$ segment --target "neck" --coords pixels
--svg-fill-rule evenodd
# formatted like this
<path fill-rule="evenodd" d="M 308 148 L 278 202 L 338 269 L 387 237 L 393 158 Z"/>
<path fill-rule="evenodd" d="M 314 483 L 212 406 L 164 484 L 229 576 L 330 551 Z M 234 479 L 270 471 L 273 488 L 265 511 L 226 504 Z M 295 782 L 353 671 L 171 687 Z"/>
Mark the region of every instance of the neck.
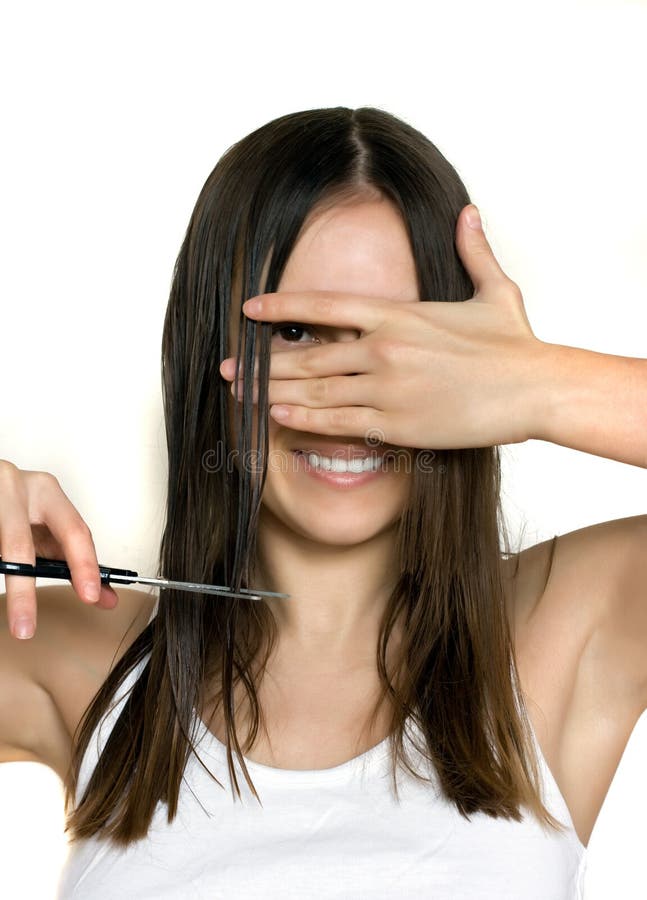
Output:
<path fill-rule="evenodd" d="M 291 595 L 288 600 L 267 599 L 277 621 L 280 643 L 313 663 L 357 664 L 363 658 L 374 662 L 380 621 L 390 593 L 397 577 L 397 564 L 395 558 L 395 531 L 393 527 L 362 543 L 348 546 L 316 542 L 289 529 L 268 510 L 263 509 L 259 522 L 257 553 L 257 583 Z"/>

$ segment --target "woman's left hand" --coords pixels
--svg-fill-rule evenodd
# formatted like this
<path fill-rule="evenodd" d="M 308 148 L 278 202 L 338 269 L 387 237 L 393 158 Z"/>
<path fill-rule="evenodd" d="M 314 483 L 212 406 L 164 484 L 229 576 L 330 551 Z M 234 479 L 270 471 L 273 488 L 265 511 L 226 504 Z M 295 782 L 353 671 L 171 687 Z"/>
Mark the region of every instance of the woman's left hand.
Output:
<path fill-rule="evenodd" d="M 271 354 L 268 395 L 271 416 L 285 427 L 326 435 L 370 437 L 397 446 L 432 449 L 481 447 L 522 442 L 539 434 L 545 396 L 549 346 L 536 338 L 527 319 L 520 288 L 503 273 L 479 224 L 470 227 L 469 216 L 476 208 L 470 204 L 460 212 L 456 230 L 456 249 L 475 287 L 474 297 L 463 302 L 405 301 L 327 292 L 275 292 L 248 299 L 242 307 L 246 316 L 266 322 L 304 323 L 359 330 L 361 335 L 357 340 L 339 341 Z M 220 364 L 221 376 L 233 382 L 236 359 L 229 358 Z"/>

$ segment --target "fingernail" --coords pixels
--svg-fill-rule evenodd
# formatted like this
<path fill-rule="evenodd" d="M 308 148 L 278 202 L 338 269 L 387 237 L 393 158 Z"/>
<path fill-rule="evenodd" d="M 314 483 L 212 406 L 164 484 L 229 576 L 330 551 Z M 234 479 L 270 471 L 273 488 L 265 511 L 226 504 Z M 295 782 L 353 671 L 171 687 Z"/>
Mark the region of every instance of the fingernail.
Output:
<path fill-rule="evenodd" d="M 34 633 L 34 626 L 32 621 L 26 618 L 19 618 L 15 624 L 15 633 L 18 638 L 23 639 L 27 639 L 32 637 Z"/>
<path fill-rule="evenodd" d="M 466 217 L 468 226 L 474 229 L 481 229 L 481 219 L 478 208 L 473 204 L 468 207 L 466 213 Z"/>
<path fill-rule="evenodd" d="M 100 594 L 100 590 L 97 585 L 93 582 L 89 582 L 84 585 L 83 592 L 84 596 L 88 602 L 93 603 L 99 602 Z"/>
<path fill-rule="evenodd" d="M 255 315 L 259 314 L 262 310 L 262 300 L 255 298 L 255 299 L 247 299 L 243 305 L 243 312 L 247 315 Z"/>

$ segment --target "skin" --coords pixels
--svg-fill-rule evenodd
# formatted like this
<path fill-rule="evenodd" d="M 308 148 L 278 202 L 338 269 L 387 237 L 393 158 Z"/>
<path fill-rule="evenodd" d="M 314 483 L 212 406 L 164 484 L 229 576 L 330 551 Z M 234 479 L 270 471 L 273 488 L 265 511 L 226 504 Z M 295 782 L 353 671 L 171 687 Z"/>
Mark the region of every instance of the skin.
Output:
<path fill-rule="evenodd" d="M 306 474 L 292 456 L 291 449 L 312 447 L 332 437 L 288 428 L 269 418 L 269 463 L 259 522 L 259 584 L 291 594 L 290 600 L 269 600 L 278 622 L 282 657 L 297 666 L 307 659 L 308 671 L 337 672 L 357 665 L 358 661 L 374 662 L 379 621 L 393 583 L 395 528 L 405 505 L 412 476 L 410 465 L 393 466 L 369 483 L 341 490 L 323 484 Z M 385 198 L 348 202 L 311 216 L 294 248 L 277 289 L 283 291 L 326 290 L 403 301 L 419 300 L 414 262 L 405 226 L 397 209 Z M 284 330 L 272 337 L 272 354 L 332 341 L 353 341 L 360 335 L 355 329 L 304 325 L 301 331 Z M 361 436 L 339 438 L 339 443 L 367 446 Z M 237 330 L 232 322 L 230 346 L 236 346 Z M 399 449 L 400 459 L 411 458 L 411 450 Z"/>

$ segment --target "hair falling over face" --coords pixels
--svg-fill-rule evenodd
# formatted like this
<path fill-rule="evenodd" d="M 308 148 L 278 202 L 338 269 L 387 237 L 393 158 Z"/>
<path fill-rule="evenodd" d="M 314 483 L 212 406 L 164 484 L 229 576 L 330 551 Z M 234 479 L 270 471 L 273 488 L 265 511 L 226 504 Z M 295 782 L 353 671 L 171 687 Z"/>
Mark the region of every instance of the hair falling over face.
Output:
<path fill-rule="evenodd" d="M 158 572 L 166 578 L 229 585 L 235 590 L 251 584 L 268 449 L 268 386 L 271 326 L 245 318 L 240 308 L 246 297 L 275 290 L 307 216 L 348 197 L 386 196 L 401 213 L 411 244 L 421 300 L 461 302 L 471 298 L 474 289 L 453 245 L 457 216 L 470 199 L 457 172 L 427 137 L 399 118 L 379 109 L 334 107 L 286 114 L 260 127 L 229 148 L 208 177 L 197 199 L 174 269 L 162 340 L 162 383 L 168 458 L 167 498 Z M 385 701 L 391 711 L 393 782 L 399 763 L 419 779 L 402 741 L 408 718 L 417 724 L 425 742 L 415 748 L 433 764 L 442 792 L 465 817 L 478 813 L 520 821 L 525 807 L 547 826 L 561 827 L 541 803 L 537 761 L 519 685 L 507 613 L 503 558 L 512 554 L 501 508 L 499 447 L 437 451 L 432 472 L 414 465 L 410 495 L 396 530 L 399 570 L 381 622 L 375 660 L 382 690 L 374 714 Z M 97 835 L 124 847 L 146 836 L 158 802 L 167 804 L 169 823 L 176 817 L 181 780 L 199 725 L 195 715 L 210 688 L 225 725 L 229 779 L 234 790 L 241 795 L 232 760 L 235 752 L 248 784 L 259 800 L 242 757 L 263 724 L 256 691 L 277 636 L 276 623 L 268 604 L 244 600 L 210 602 L 208 597 L 161 590 L 158 614 L 125 652 L 92 701 L 74 737 L 73 757 L 66 786 L 66 830 L 70 841 Z M 73 805 L 80 764 L 92 735 L 125 677 L 146 659 L 145 667 L 130 693 L 82 797 Z M 230 355 L 240 358 L 245 391 L 232 429 L 228 414 L 229 383 L 220 378 L 219 362 Z M 227 453 L 257 453 L 258 467 L 210 467 L 204 463 L 216 444 Z M 234 688 L 243 688 L 250 706 L 250 728 L 242 748 L 234 723 Z M 403 638 L 393 665 L 387 666 L 388 642 L 396 623 L 402 623 Z M 253 429 L 252 374 L 258 357 L 257 428 Z M 239 322 L 237 347 L 230 346 L 229 327 L 233 316 Z M 222 790 L 225 772 L 212 775 Z"/>

